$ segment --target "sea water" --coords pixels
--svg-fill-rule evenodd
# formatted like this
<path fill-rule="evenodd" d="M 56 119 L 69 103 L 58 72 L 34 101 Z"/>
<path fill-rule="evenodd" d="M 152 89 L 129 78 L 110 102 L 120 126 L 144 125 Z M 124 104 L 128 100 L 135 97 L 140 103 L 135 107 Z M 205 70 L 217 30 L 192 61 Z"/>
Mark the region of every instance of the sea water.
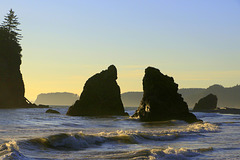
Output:
<path fill-rule="evenodd" d="M 203 120 L 203 123 L 198 123 L 188 124 L 183 121 L 176 121 L 176 120 L 160 122 L 141 122 L 137 119 L 132 119 L 128 117 L 120 116 L 98 117 L 72 117 L 66 115 L 68 107 L 54 107 L 62 114 L 53 114 L 45 113 L 46 109 L 41 108 L 29 109 L 0 109 L 0 159 L 27 160 L 37 160 L 88 159 L 176 159 L 240 159 L 240 115 L 236 115 L 212 113 L 194 113 L 198 118 Z M 131 116 L 137 108 L 126 108 L 127 111 Z"/>

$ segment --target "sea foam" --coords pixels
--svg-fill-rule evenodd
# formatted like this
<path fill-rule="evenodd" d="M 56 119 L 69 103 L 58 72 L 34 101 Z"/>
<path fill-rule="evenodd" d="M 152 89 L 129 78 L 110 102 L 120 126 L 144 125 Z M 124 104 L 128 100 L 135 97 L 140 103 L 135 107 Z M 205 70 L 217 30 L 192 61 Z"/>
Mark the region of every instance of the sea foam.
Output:
<path fill-rule="evenodd" d="M 169 147 L 165 149 L 154 149 L 150 150 L 151 154 L 149 157 L 149 159 L 153 160 L 158 159 L 163 159 L 170 160 L 175 159 L 180 160 L 191 159 L 189 158 L 193 157 L 200 155 L 203 152 L 211 151 L 214 149 L 211 147 L 207 148 L 193 149 L 179 148 L 175 149 L 171 147 Z"/>
<path fill-rule="evenodd" d="M 16 141 L 12 140 L 13 141 L 10 141 L 6 143 L 0 145 L 0 160 L 29 160 L 31 159 L 26 157 L 21 153 L 19 152 L 19 148 Z"/>
<path fill-rule="evenodd" d="M 208 152 L 213 150 L 213 148 L 212 147 L 206 148 L 193 149 L 181 148 L 176 148 L 169 147 L 165 148 L 159 148 L 147 149 L 143 149 L 135 151 L 123 151 L 113 152 L 109 152 L 98 154 L 100 153 L 95 153 L 90 156 L 86 156 L 85 158 L 88 159 L 97 159 L 99 160 L 112 159 L 137 160 L 143 159 L 156 160 L 160 160 L 158 159 L 165 160 L 180 160 L 193 159 L 193 157 L 196 157 L 200 155 L 204 152 Z"/>

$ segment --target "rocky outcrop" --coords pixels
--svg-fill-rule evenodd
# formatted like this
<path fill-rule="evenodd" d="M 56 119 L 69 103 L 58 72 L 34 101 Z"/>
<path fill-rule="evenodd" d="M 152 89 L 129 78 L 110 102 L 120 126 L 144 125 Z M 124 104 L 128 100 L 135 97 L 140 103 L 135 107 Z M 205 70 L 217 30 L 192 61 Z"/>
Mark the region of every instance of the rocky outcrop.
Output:
<path fill-rule="evenodd" d="M 187 105 L 184 101 L 181 95 L 177 92 L 178 90 L 178 85 L 175 83 L 173 78 L 166 75 L 163 75 L 158 69 L 151 67 L 149 67 L 145 69 L 145 75 L 143 79 L 143 87 L 144 93 L 139 107 L 133 116 L 134 117 L 138 117 L 143 121 L 157 121 L 174 120 L 172 119 L 179 120 L 183 120 L 190 123 L 194 122 L 199 121 L 194 114 L 190 113 Z"/>
<path fill-rule="evenodd" d="M 116 82 L 117 78 L 117 71 L 116 66 L 112 65 L 108 67 L 108 69 L 96 74 L 87 80 L 84 87 L 79 100 L 76 101 L 74 105 L 70 107 L 67 113 L 67 115 L 76 116 L 95 116 L 116 115 L 126 115 L 121 98 L 120 92 L 120 88 Z"/>
<path fill-rule="evenodd" d="M 4 108 L 19 107 L 25 106 L 28 104 L 26 101 L 24 97 L 25 90 L 21 72 L 20 73 L 21 57 L 21 53 L 20 55 L 21 50 L 22 50 L 20 46 L 17 42 L 13 40 L 8 38 L 8 34 L 9 33 L 2 29 L 0 31 L 0 108 Z"/>
<path fill-rule="evenodd" d="M 5 29 L 0 27 L 0 108 L 28 108 L 37 107 L 44 108 L 48 106 L 38 106 L 34 104 L 33 104 L 24 97 L 25 91 L 24 83 L 20 69 L 22 55 L 21 54 L 22 49 L 20 45 L 14 36 Z"/>
<path fill-rule="evenodd" d="M 217 100 L 218 100 L 216 95 L 210 94 L 205 97 L 199 100 L 195 105 L 193 109 L 193 111 L 204 111 L 213 110 L 217 109 Z"/>
<path fill-rule="evenodd" d="M 61 113 L 57 111 L 52 109 L 48 109 L 45 113 L 51 113 L 55 114 L 59 114 Z"/>

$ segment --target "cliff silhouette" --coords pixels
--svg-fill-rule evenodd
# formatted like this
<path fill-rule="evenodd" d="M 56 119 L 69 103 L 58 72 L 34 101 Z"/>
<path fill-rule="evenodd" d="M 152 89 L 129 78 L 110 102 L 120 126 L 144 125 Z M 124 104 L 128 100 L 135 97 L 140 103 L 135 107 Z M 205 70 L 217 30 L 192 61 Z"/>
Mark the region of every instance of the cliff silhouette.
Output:
<path fill-rule="evenodd" d="M 22 55 L 21 54 L 22 49 L 20 45 L 14 38 L 14 36 L 9 33 L 6 29 L 2 28 L 0 28 L 0 107 L 10 107 L 26 105 L 27 103 L 25 97 L 24 99 L 25 90 L 21 72 L 20 70 L 21 60 Z"/>
<path fill-rule="evenodd" d="M 29 101 L 25 98 L 25 89 L 23 80 L 22 75 L 20 69 L 22 55 L 21 54 L 22 49 L 19 42 L 22 37 L 19 31 L 22 31 L 16 27 L 20 24 L 17 17 L 11 8 L 9 12 L 5 17 L 0 28 L 0 108 L 15 108 L 38 107 L 48 107 L 46 106 L 37 106 Z"/>

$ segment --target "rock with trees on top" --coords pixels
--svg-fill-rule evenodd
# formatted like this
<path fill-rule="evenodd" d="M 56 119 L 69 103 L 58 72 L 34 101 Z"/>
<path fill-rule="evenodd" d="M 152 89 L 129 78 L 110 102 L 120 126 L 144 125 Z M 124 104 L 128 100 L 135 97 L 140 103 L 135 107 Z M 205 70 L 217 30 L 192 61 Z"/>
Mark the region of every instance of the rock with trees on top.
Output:
<path fill-rule="evenodd" d="M 20 70 L 21 60 L 22 55 L 21 54 L 22 49 L 19 42 L 22 37 L 19 31 L 22 31 L 18 27 L 19 23 L 17 15 L 16 16 L 12 8 L 5 17 L 3 22 L 0 27 L 0 108 L 19 108 L 38 107 L 25 98 L 25 89 L 23 80 L 22 75 Z M 46 106 L 40 106 L 43 107 L 48 107 Z"/>

